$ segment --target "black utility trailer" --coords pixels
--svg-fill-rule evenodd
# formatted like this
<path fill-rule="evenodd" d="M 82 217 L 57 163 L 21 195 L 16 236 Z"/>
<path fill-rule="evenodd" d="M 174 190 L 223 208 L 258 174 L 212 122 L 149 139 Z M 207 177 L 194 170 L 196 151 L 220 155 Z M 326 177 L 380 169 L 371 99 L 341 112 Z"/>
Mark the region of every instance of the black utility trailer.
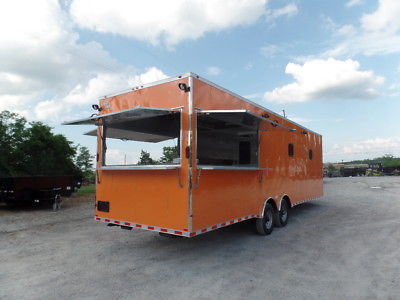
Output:
<path fill-rule="evenodd" d="M 53 209 L 57 209 L 60 208 L 61 196 L 69 197 L 74 192 L 80 188 L 82 180 L 80 177 L 66 175 L 64 176 L 36 176 L 14 177 L 10 177 L 0 178 L 0 202 L 4 202 L 8 205 L 18 205 L 25 204 L 44 203 L 53 204 Z"/>

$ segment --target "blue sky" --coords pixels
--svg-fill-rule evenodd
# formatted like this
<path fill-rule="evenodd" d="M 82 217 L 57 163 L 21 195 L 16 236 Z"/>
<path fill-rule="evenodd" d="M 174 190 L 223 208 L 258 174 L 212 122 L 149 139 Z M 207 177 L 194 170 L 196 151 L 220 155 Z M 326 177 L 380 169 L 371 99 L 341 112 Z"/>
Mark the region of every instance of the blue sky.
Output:
<path fill-rule="evenodd" d="M 400 155 L 399 114 L 400 80 L 400 0 L 345 0 L 341 1 L 293 0 L 230 0 L 194 0 L 104 1 L 72 0 L 68 1 L 44 0 L 32 1 L 15 0 L 0 2 L 0 110 L 7 109 L 23 114 L 30 120 L 40 120 L 49 124 L 75 142 L 87 146 L 94 152 L 95 140 L 81 135 L 88 128 L 59 126 L 62 121 L 88 116 L 92 113 L 90 106 L 102 96 L 134 85 L 188 72 L 195 72 L 224 87 L 277 112 L 285 110 L 288 117 L 323 135 L 325 161 L 336 161 L 375 157 L 384 154 Z"/>

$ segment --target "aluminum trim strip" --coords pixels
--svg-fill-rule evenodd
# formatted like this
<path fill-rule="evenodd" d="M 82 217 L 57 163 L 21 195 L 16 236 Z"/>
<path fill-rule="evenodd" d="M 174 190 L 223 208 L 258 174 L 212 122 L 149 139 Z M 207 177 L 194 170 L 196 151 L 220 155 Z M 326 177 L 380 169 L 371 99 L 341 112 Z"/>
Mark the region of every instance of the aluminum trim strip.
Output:
<path fill-rule="evenodd" d="M 265 168 L 251 167 L 247 167 L 229 166 L 223 166 L 205 165 L 198 165 L 198 169 L 207 170 L 247 170 L 251 171 L 266 170 L 274 170 L 271 168 Z"/>
<path fill-rule="evenodd" d="M 98 168 L 95 169 L 98 170 L 106 170 L 104 171 L 111 170 L 164 170 L 177 169 L 181 167 L 180 163 L 179 165 L 121 165 L 105 166 Z"/>
<path fill-rule="evenodd" d="M 195 231 L 191 231 L 189 234 L 189 237 L 193 237 L 201 234 L 204 233 L 208 232 L 224 227 L 237 223 L 248 220 L 253 218 L 257 218 L 261 217 L 257 214 L 251 214 L 245 216 L 234 219 L 233 219 L 207 227 Z"/>
<path fill-rule="evenodd" d="M 293 203 L 291 207 L 297 206 L 297 205 L 305 203 L 310 201 L 321 200 L 323 196 L 324 195 L 320 195 L 320 196 L 309 198 L 298 202 L 294 204 Z"/>
<path fill-rule="evenodd" d="M 185 228 L 185 229 L 180 230 L 142 224 L 134 222 L 117 220 L 116 219 L 100 217 L 96 215 L 94 218 L 96 221 L 100 221 L 104 222 L 108 224 L 112 224 L 134 228 L 142 229 L 159 232 L 166 233 L 179 236 L 188 237 L 192 237 L 224 227 L 254 218 L 258 218 L 261 217 L 257 214 L 252 214 L 229 220 L 194 231 Z"/>
<path fill-rule="evenodd" d="M 247 110 L 243 109 L 237 109 L 235 110 L 199 110 L 198 112 L 199 114 L 216 113 L 248 113 L 253 114 Z"/>
<path fill-rule="evenodd" d="M 100 216 L 96 216 L 93 218 L 97 221 L 101 221 L 109 224 L 113 224 L 123 226 L 134 228 L 142 229 L 159 232 L 171 234 L 173 235 L 189 237 L 190 234 L 188 229 L 173 229 L 155 226 L 151 225 L 147 225 L 134 222 L 117 220 L 115 219 L 99 217 Z"/>
<path fill-rule="evenodd" d="M 194 91 L 193 82 L 193 77 L 189 73 L 188 82 L 189 87 L 188 98 L 188 106 L 189 120 L 188 143 L 189 150 L 190 152 L 188 166 L 189 170 L 188 171 L 188 184 L 189 182 L 188 191 L 188 212 L 189 210 L 188 219 L 188 226 L 190 231 L 192 230 L 193 216 L 193 207 L 192 203 L 193 197 L 192 191 L 193 179 L 193 140 L 192 142 L 193 134 L 193 112 L 194 114 L 193 105 L 193 89 Z M 195 129 L 197 130 L 197 124 Z M 197 148 L 196 151 L 197 154 Z M 197 133 L 196 136 L 197 138 Z"/>

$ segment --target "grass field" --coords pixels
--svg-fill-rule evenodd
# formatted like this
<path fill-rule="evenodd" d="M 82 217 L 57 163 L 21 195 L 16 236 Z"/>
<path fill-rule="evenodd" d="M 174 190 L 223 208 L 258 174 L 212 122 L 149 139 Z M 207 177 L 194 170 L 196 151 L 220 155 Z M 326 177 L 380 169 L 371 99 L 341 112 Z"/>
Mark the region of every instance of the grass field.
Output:
<path fill-rule="evenodd" d="M 89 184 L 91 185 L 81 186 L 82 187 L 78 190 L 77 194 L 80 195 L 85 195 L 95 193 L 95 184 Z"/>

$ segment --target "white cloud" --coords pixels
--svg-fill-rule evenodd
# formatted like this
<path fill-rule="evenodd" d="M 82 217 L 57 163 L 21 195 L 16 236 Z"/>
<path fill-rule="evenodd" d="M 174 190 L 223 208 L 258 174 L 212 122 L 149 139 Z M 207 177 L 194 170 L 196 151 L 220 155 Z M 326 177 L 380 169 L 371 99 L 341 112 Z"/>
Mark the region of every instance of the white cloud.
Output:
<path fill-rule="evenodd" d="M 33 102 L 47 95 L 67 92 L 70 87 L 97 72 L 106 69 L 103 65 L 116 68 L 117 64 L 99 44 L 92 42 L 82 44 L 78 43 L 79 36 L 71 30 L 71 25 L 59 6 L 56 0 L 43 0 L 33 1 L 14 0 L 10 1 L 1 1 L 0 9 L 0 108 L 18 110 L 22 105 L 29 109 Z M 100 66 L 95 62 L 101 62 Z"/>
<path fill-rule="evenodd" d="M 362 4 L 363 1 L 361 0 L 348 0 L 350 1 L 346 2 L 345 6 L 347 7 L 351 7 L 356 6 Z"/>
<path fill-rule="evenodd" d="M 269 16 L 272 18 L 277 18 L 283 16 L 285 16 L 290 17 L 295 15 L 298 13 L 298 9 L 296 5 L 297 4 L 291 3 L 281 8 L 275 9 L 270 11 Z"/>
<path fill-rule="evenodd" d="M 332 19 L 332 18 L 328 16 L 322 15 L 321 18 L 321 22 L 322 28 L 327 29 L 325 30 L 332 31 L 337 30 L 338 26 Z"/>
<path fill-rule="evenodd" d="M 364 14 L 361 18 L 357 36 L 348 37 L 340 41 L 334 48 L 329 50 L 322 54 L 322 56 L 338 56 L 363 54 L 368 56 L 375 55 L 390 54 L 400 52 L 400 1 L 396 0 L 379 0 L 378 7 L 375 11 L 369 14 Z M 352 25 L 344 25 L 348 27 Z"/>
<path fill-rule="evenodd" d="M 296 4 L 289 4 L 281 8 L 269 10 L 267 6 L 269 0 L 232 0 L 228 1 L 222 0 L 193 0 L 189 1 L 175 0 L 149 0 L 145 1 L 117 0 L 112 1 L 102 0 L 73 0 L 70 6 L 70 14 L 74 21 L 81 27 L 98 32 L 116 34 L 148 42 L 154 45 L 163 44 L 170 48 L 184 40 L 201 38 L 206 32 L 217 32 L 239 26 L 247 26 L 254 23 L 264 16 L 268 19 L 273 19 L 283 16 L 294 16 L 298 11 Z"/>
<path fill-rule="evenodd" d="M 400 11 L 400 2 L 397 0 L 380 0 L 379 3 L 378 9 L 374 12 L 370 14 L 364 14 L 361 19 L 361 24 L 364 29 L 370 31 L 386 31 L 397 32 L 400 28 L 400 17 L 399 19 Z"/>
<path fill-rule="evenodd" d="M 296 81 L 289 84 L 275 89 L 264 94 L 264 100 L 282 103 L 289 102 L 302 102 L 319 99 L 321 100 L 340 99 L 370 99 L 378 96 L 379 94 L 376 88 L 384 82 L 384 78 L 376 75 L 371 71 L 359 71 L 360 63 L 349 59 L 344 61 L 331 58 L 326 60 L 318 59 L 311 60 L 306 62 L 302 65 L 293 63 L 289 63 L 286 67 L 285 72 L 293 76 Z"/>
<path fill-rule="evenodd" d="M 125 72 L 115 73 L 100 73 L 95 77 L 88 79 L 86 82 L 77 84 L 64 98 L 59 99 L 42 101 L 37 104 L 35 108 L 35 113 L 38 118 L 42 120 L 53 120 L 58 117 L 62 113 L 67 113 L 71 112 L 74 105 L 97 103 L 99 98 L 115 92 L 119 92 L 128 88 L 163 79 L 167 77 L 162 71 L 155 67 L 150 67 L 143 74 L 134 75 L 133 71 L 128 68 Z"/>
<path fill-rule="evenodd" d="M 263 94 L 261 93 L 254 93 L 250 94 L 244 95 L 244 98 L 249 99 L 258 99 L 263 97 Z"/>
<path fill-rule="evenodd" d="M 21 113 L 31 118 L 60 121 L 59 116 L 63 116 L 74 107 L 97 101 L 97 96 L 130 86 L 136 82 L 146 82 L 166 76 L 159 70 L 153 67 L 140 75 L 138 70 L 131 66 L 122 66 L 116 61 L 97 42 L 79 42 L 79 36 L 73 29 L 73 24 L 70 20 L 67 13 L 61 9 L 58 0 L 10 0 L 0 2 L 0 110 L 6 109 Z"/>
<path fill-rule="evenodd" d="M 255 22 L 266 13 L 267 0 L 234 0 L 227 2 L 223 0 L 206 1 L 202 0 L 183 1 L 179 0 L 153 0 L 141 1 L 119 0 L 110 1 L 88 0 L 73 0 L 70 9 L 70 13 L 75 22 L 84 28 L 100 32 L 117 34 L 157 44 L 163 41 L 167 46 L 172 46 L 186 39 L 196 39 L 211 31 L 218 31 L 237 26 L 245 26 Z"/>
<path fill-rule="evenodd" d="M 400 90 L 400 83 L 394 83 L 389 86 L 389 90 Z"/>
<path fill-rule="evenodd" d="M 324 154 L 324 160 L 327 161 L 350 160 L 360 158 L 375 157 L 387 154 L 398 155 L 400 154 L 400 137 L 389 137 L 385 138 L 375 138 L 358 141 L 343 143 L 336 143 L 330 146 Z"/>
<path fill-rule="evenodd" d="M 40 120 L 49 121 L 56 121 L 59 119 L 60 115 L 64 115 L 69 113 L 71 111 L 71 107 L 67 105 L 64 102 L 55 100 L 46 100 L 38 102 L 34 108 L 35 117 Z"/>
<path fill-rule="evenodd" d="M 116 148 L 112 149 L 107 149 L 106 154 L 106 161 L 108 165 L 117 165 L 132 164 L 136 164 L 138 161 L 140 156 L 140 152 L 136 151 L 132 151 L 132 149 L 128 150 L 124 149 L 124 150 Z"/>
<path fill-rule="evenodd" d="M 221 72 L 220 68 L 213 66 L 211 66 L 207 68 L 207 74 L 212 76 L 216 76 L 220 74 L 221 74 Z"/>
<path fill-rule="evenodd" d="M 317 120 L 304 118 L 298 117 L 290 117 L 287 119 L 289 119 L 295 122 L 300 124 L 304 123 L 308 123 L 316 121 Z"/>
<path fill-rule="evenodd" d="M 105 96 L 112 93 L 127 89 L 127 88 L 151 82 L 163 79 L 167 77 L 162 71 L 155 67 L 152 67 L 147 69 L 144 73 L 138 75 L 134 75 L 134 71 L 129 68 L 126 71 L 118 73 L 100 73 L 95 77 L 91 78 L 84 84 L 79 84 L 74 87 L 63 100 L 68 103 L 84 103 L 88 104 L 93 102 L 97 102 L 98 98 Z"/>
<path fill-rule="evenodd" d="M 343 25 L 341 26 L 333 21 L 330 17 L 324 15 L 322 16 L 321 17 L 322 23 L 322 27 L 328 31 L 330 31 L 333 35 L 338 36 L 345 36 L 343 37 L 355 35 L 357 32 L 357 30 L 353 25 L 349 24 Z"/>
<path fill-rule="evenodd" d="M 273 57 L 277 54 L 280 49 L 277 45 L 267 45 L 260 48 L 260 51 L 262 55 L 268 58 L 272 58 Z"/>
<path fill-rule="evenodd" d="M 353 36 L 355 35 L 357 31 L 353 25 L 344 25 L 337 29 L 337 34 L 341 36 Z"/>

